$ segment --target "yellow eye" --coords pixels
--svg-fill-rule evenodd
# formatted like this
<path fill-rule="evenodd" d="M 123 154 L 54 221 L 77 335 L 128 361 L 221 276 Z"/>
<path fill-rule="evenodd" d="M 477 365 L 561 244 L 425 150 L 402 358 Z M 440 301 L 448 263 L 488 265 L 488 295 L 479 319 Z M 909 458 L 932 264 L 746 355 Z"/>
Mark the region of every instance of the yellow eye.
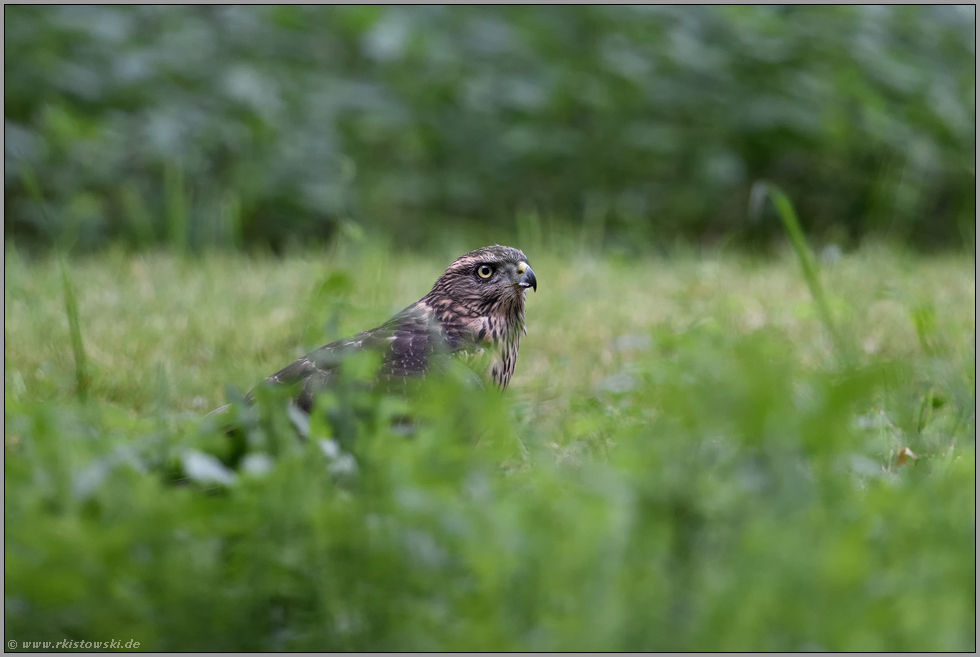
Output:
<path fill-rule="evenodd" d="M 479 276 L 484 279 L 490 278 L 493 272 L 493 268 L 485 264 L 480 266 L 477 270 Z"/>

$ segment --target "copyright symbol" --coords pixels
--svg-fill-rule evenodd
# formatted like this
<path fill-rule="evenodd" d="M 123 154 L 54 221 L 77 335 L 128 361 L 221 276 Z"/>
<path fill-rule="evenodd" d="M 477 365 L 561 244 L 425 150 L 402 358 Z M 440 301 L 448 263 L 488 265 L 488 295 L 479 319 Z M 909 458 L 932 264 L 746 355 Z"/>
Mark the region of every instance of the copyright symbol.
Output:
<path fill-rule="evenodd" d="M 8 640 L 7 645 L 8 649 L 12 650 L 16 649 L 17 645 L 17 641 L 10 639 L 12 640 Z"/>

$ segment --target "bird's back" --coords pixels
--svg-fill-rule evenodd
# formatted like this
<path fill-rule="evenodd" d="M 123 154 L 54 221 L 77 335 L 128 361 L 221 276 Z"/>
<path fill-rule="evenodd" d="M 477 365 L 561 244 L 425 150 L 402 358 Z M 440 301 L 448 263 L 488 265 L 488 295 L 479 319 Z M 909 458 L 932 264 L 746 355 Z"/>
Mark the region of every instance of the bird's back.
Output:
<path fill-rule="evenodd" d="M 377 375 L 378 382 L 389 383 L 424 374 L 429 368 L 433 353 L 451 353 L 466 346 L 458 336 L 445 334 L 421 305 L 417 302 L 381 326 L 323 346 L 301 358 L 266 379 L 267 384 L 300 385 L 300 392 L 295 401 L 300 408 L 310 413 L 315 394 L 329 388 L 336 383 L 342 362 L 354 354 L 372 350 L 380 355 L 381 361 Z M 246 401 L 251 401 L 254 391 L 246 397 Z"/>

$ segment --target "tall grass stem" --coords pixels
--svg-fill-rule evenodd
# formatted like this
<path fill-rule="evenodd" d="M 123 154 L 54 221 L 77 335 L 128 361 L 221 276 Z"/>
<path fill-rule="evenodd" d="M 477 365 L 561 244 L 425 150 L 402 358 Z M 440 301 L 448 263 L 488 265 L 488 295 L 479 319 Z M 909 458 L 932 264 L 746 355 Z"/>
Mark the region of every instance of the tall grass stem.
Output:
<path fill-rule="evenodd" d="M 75 290 L 70 278 L 66 264 L 63 259 L 60 264 L 65 308 L 69 326 L 70 339 L 75 365 L 76 389 L 79 400 L 84 402 L 87 398 L 90 381 L 87 365 L 87 361 L 81 334 L 78 305 Z"/>
<path fill-rule="evenodd" d="M 826 295 L 821 283 L 816 259 L 808 244 L 790 199 L 779 187 L 769 181 L 759 181 L 753 186 L 750 197 L 750 216 L 760 216 L 763 202 L 767 196 L 772 202 L 782 222 L 802 269 L 804 278 L 817 307 L 821 319 L 825 327 L 830 334 L 838 353 L 844 353 L 843 339 L 834 322 Z"/>
<path fill-rule="evenodd" d="M 61 238 L 57 242 L 62 254 L 59 262 L 61 273 L 63 293 L 72 349 L 75 363 L 76 391 L 80 401 L 86 401 L 90 380 L 87 368 L 87 362 L 81 335 L 77 298 L 68 273 L 65 256 L 74 240 L 65 240 L 65 231 L 61 230 Z M 48 214 L 38 179 L 29 164 L 21 163 L 22 182 L 44 218 L 46 224 L 53 233 L 56 224 Z"/>

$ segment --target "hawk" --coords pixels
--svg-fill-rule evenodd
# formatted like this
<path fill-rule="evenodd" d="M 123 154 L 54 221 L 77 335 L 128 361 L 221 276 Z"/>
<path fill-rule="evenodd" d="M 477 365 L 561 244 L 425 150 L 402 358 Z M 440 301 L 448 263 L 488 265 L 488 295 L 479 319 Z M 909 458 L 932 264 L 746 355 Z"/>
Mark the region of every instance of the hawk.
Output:
<path fill-rule="evenodd" d="M 485 377 L 491 380 L 501 389 L 505 389 L 514 373 L 521 336 L 526 335 L 525 316 L 525 299 L 528 287 L 536 291 L 537 281 L 524 253 L 516 248 L 496 245 L 474 250 L 456 259 L 437 280 L 428 294 L 378 327 L 323 346 L 267 378 L 266 384 L 300 385 L 300 392 L 294 403 L 307 413 L 311 412 L 316 393 L 329 387 L 339 374 L 339 365 L 347 356 L 362 350 L 376 350 L 382 356 L 378 379 L 382 382 L 395 382 L 424 374 L 429 368 L 433 356 L 438 352 L 461 356 L 488 352 L 490 357 Z"/>

